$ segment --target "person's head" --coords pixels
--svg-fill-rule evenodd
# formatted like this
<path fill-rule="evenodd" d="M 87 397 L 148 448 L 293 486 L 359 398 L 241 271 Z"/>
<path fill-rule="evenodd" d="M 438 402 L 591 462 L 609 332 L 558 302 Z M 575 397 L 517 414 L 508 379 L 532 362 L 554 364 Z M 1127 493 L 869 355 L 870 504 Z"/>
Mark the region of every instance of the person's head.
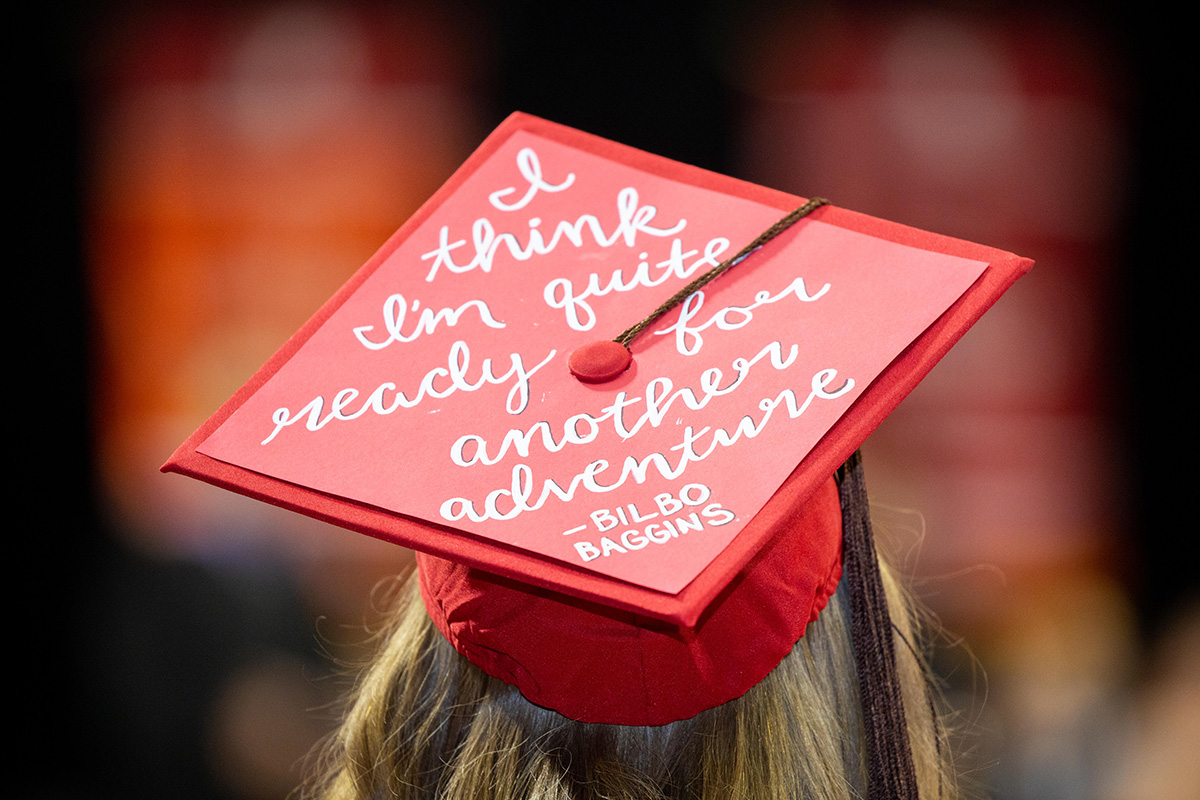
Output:
<path fill-rule="evenodd" d="M 434 197 L 163 467 L 417 550 L 419 583 L 365 682 L 342 734 L 329 794 L 355 798 L 712 797 L 854 797 L 903 800 L 947 792 L 938 763 L 938 731 L 913 646 L 909 605 L 889 596 L 873 547 L 856 449 L 1032 261 L 696 169 L 518 113 L 499 127 Z M 475 257 L 467 258 L 449 231 L 474 231 Z M 524 200 L 507 202 L 518 173 L 530 184 Z M 609 235 L 596 214 L 611 215 L 615 195 L 619 219 Z M 528 213 L 528 248 L 514 239 Z M 399 334 L 405 308 L 421 318 Z M 555 180 L 543 182 L 537 149 Z"/>
<path fill-rule="evenodd" d="M 417 798 L 471 800 L 529 798 L 640 798 L 865 798 L 867 774 L 862 707 L 855 664 L 845 580 L 788 655 L 768 675 L 741 696 L 688 718 L 657 726 L 633 726 L 578 722 L 530 702 L 513 686 L 482 671 L 455 650 L 430 619 L 413 575 L 406 583 L 379 652 L 360 682 L 347 718 L 329 753 L 328 771 L 317 793 L 326 800 Z M 881 565 L 896 641 L 896 662 L 921 797 L 955 797 L 956 791 L 924 664 L 917 647 L 913 607 L 886 567 Z"/>

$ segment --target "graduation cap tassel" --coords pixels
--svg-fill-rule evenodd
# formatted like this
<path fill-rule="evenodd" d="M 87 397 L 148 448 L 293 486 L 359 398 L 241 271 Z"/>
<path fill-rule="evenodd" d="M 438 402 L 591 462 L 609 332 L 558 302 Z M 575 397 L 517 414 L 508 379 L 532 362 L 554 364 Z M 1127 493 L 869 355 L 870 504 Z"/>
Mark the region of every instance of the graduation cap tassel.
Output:
<path fill-rule="evenodd" d="M 638 335 L 663 315 L 678 305 L 712 281 L 742 261 L 753 252 L 782 233 L 816 209 L 829 203 L 827 199 L 816 197 L 809 200 L 783 217 L 745 246 L 737 253 L 690 282 L 641 320 L 628 328 L 612 340 L 627 348 Z"/>
<path fill-rule="evenodd" d="M 896 666 L 892 626 L 874 547 L 860 451 L 856 451 L 839 471 L 839 487 L 843 524 L 844 570 L 850 592 L 851 632 L 863 710 L 868 776 L 868 800 L 918 800 L 918 789 Z"/>
<path fill-rule="evenodd" d="M 781 218 L 734 255 L 691 281 L 646 316 L 626 329 L 613 339 L 591 342 L 573 351 L 567 364 L 575 377 L 586 383 L 602 383 L 617 377 L 629 367 L 632 361 L 630 345 L 643 331 L 664 315 L 721 275 L 740 263 L 755 251 L 822 206 L 830 203 L 824 198 L 814 197 Z"/>

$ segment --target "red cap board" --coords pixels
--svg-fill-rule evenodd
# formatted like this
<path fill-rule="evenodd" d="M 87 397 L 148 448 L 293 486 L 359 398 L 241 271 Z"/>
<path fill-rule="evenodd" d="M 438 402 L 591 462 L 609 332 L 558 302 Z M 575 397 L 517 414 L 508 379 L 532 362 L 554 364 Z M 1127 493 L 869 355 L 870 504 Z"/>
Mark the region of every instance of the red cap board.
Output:
<path fill-rule="evenodd" d="M 997 298 L 1032 265 L 1026 258 L 828 206 L 817 209 L 652 324 L 630 347 L 633 363 L 613 380 L 580 379 L 571 373 L 571 355 L 632 325 L 698 275 L 729 258 L 804 199 L 668 160 L 527 115 L 515 113 L 493 132 L 453 176 L 163 467 L 419 551 L 426 605 L 441 631 L 479 666 L 520 686 L 530 699 L 557 708 L 567 693 L 576 719 L 600 719 L 591 709 L 611 701 L 579 689 L 587 677 L 555 663 L 571 691 L 540 687 L 529 660 L 556 661 L 545 644 L 518 657 L 513 648 L 580 630 L 567 611 L 540 620 L 548 608 L 579 609 L 642 631 L 674 631 L 662 663 L 690 663 L 710 705 L 746 691 L 787 652 L 762 657 L 725 687 L 714 648 L 734 653 L 737 639 L 756 630 L 736 609 L 786 576 L 805 596 L 787 598 L 798 624 L 762 621 L 781 641 L 763 652 L 791 646 L 838 580 L 840 547 L 831 474 Z M 642 720 L 663 721 L 695 704 L 649 697 Z M 525 596 L 554 604 L 531 614 Z M 596 658 L 612 650 L 596 638 Z"/>

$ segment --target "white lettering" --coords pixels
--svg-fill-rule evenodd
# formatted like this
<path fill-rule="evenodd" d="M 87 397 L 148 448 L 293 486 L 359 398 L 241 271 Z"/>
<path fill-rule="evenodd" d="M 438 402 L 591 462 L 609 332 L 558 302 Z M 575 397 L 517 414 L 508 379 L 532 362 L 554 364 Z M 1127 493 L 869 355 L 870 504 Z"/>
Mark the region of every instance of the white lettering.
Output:
<path fill-rule="evenodd" d="M 641 253 L 639 263 L 627 282 L 621 269 L 612 272 L 606 285 L 602 286 L 599 274 L 591 272 L 583 289 L 576 290 L 573 280 L 560 277 L 549 282 L 544 289 L 543 298 L 549 307 L 564 310 L 565 320 L 572 329 L 578 331 L 592 330 L 596 321 L 594 311 L 586 299 L 606 295 L 612 292 L 628 292 L 640 287 L 656 287 L 672 277 L 686 280 L 701 266 L 716 266 L 720 263 L 719 256 L 730 246 L 726 238 L 714 238 L 706 245 L 704 254 L 685 267 L 683 259 L 696 255 L 697 250 L 682 251 L 681 241 L 677 238 L 672 241 L 671 255 L 654 266 L 664 271 L 656 277 L 650 277 L 646 253 Z"/>
<path fill-rule="evenodd" d="M 498 233 L 488 218 L 477 218 L 471 226 L 473 255 L 465 264 L 454 261 L 452 251 L 467 245 L 465 240 L 450 241 L 448 225 L 440 227 L 438 246 L 421 256 L 422 260 L 433 260 L 425 281 L 433 281 L 442 267 L 454 273 L 463 273 L 479 269 L 490 274 L 497 254 L 503 246 L 516 261 L 526 261 L 535 255 L 546 255 L 554 251 L 564 239 L 576 247 L 584 246 L 583 230 L 587 229 L 596 244 L 605 249 L 623 241 L 627 247 L 634 247 L 639 234 L 660 238 L 672 237 L 686 226 L 686 219 L 681 219 L 674 225 L 664 229 L 651 226 L 658 209 L 651 205 L 640 205 L 637 189 L 628 186 L 619 192 L 616 200 L 618 221 L 611 233 L 606 233 L 597 217 L 584 213 L 573 222 L 565 220 L 559 222 L 550 240 L 546 241 L 538 228 L 540 219 L 530 219 L 529 239 L 523 245 L 514 234 L 506 232 Z"/>
<path fill-rule="evenodd" d="M 485 325 L 495 329 L 505 328 L 505 324 L 494 319 L 486 303 L 481 300 L 470 300 L 460 305 L 457 309 L 443 308 L 437 311 L 427 308 L 421 311 L 420 316 L 407 335 L 401 331 L 408 309 L 406 298 L 400 294 L 393 294 L 385 300 L 382 310 L 387 337 L 380 341 L 369 339 L 366 334 L 374 331 L 374 326 L 360 326 L 353 329 L 354 334 L 362 345 L 372 350 L 380 350 L 395 342 L 410 342 L 422 335 L 432 334 L 441 322 L 451 327 L 457 325 L 460 317 L 469 308 L 474 307 Z M 419 301 L 413 300 L 411 309 L 415 314 L 420 306 Z"/>
<path fill-rule="evenodd" d="M 574 545 L 582 560 L 586 562 L 593 560 L 601 555 L 600 550 L 590 543 L 585 541 L 576 541 Z"/>
<path fill-rule="evenodd" d="M 701 533 L 708 527 L 720 527 L 735 519 L 737 515 L 717 503 L 708 504 L 700 513 L 695 512 L 658 522 L 651 522 L 640 529 L 630 528 L 623 531 L 616 540 L 607 536 L 601 536 L 597 543 L 583 541 L 573 542 L 578 555 L 585 563 L 600 557 L 607 557 L 618 554 L 626 554 L 644 549 L 651 543 L 662 545 L 689 533 Z M 681 496 L 688 493 L 689 489 L 694 493 L 701 491 L 706 497 L 712 493 L 708 488 L 700 484 L 690 484 L 679 492 Z M 602 515 L 607 520 L 615 519 L 605 510 L 600 510 L 591 514 L 593 520 Z M 581 526 L 571 532 L 587 527 Z"/>
<path fill-rule="evenodd" d="M 537 440 L 546 452 L 559 452 L 569 444 L 590 444 L 599 434 L 599 424 L 610 421 L 618 434 L 624 439 L 631 438 L 647 424 L 657 429 L 674 403 L 683 402 L 691 411 L 705 408 L 713 398 L 731 393 L 741 385 L 755 365 L 766 359 L 777 370 L 784 370 L 791 366 L 798 354 L 798 347 L 792 344 L 785 358 L 781 343 L 772 341 L 751 358 L 738 358 L 731 362 L 735 375 L 730 383 L 723 385 L 724 373 L 718 368 L 707 369 L 700 375 L 701 396 L 687 386 L 672 393 L 672 382 L 667 378 L 656 378 L 648 384 L 645 398 L 628 396 L 626 392 L 619 392 L 611 404 L 602 409 L 598 416 L 582 413 L 570 417 L 563 424 L 561 437 L 556 438 L 549 422 L 541 419 L 526 429 L 510 429 L 493 453 L 484 438 L 476 434 L 467 434 L 456 440 L 450 451 L 451 460 L 461 466 L 470 466 L 476 463 L 491 465 L 500 462 L 514 450 L 522 458 L 529 458 L 532 443 Z M 631 426 L 626 423 L 624 414 L 627 408 L 644 401 L 647 408 Z M 468 444 L 473 444 L 471 458 L 464 456 Z M 705 427 L 696 437 L 708 431 Z"/>
<path fill-rule="evenodd" d="M 618 524 L 618 520 L 606 509 L 600 509 L 593 512 L 589 515 L 599 531 L 603 532 L 612 528 Z"/>
<path fill-rule="evenodd" d="M 669 493 L 663 493 L 655 496 L 654 500 L 663 515 L 673 514 L 683 507 L 683 503 L 679 500 Z"/>
<path fill-rule="evenodd" d="M 814 296 L 807 293 L 803 278 L 798 278 L 773 297 L 767 290 L 757 291 L 753 304 L 746 306 L 728 306 L 713 314 L 702 324 L 690 326 L 689 321 L 698 316 L 704 302 L 704 291 L 698 291 L 689 296 L 682 305 L 678 320 L 662 330 L 656 331 L 656 335 L 667 335 L 674 332 L 677 351 L 681 354 L 691 356 L 699 352 L 703 345 L 701 332 L 714 325 L 720 330 L 736 330 L 750 323 L 754 319 L 753 311 L 761 306 L 775 303 L 791 295 L 803 302 L 812 302 L 824 296 L 831 288 L 827 282 Z"/>
<path fill-rule="evenodd" d="M 555 185 L 547 183 L 543 180 L 540 162 L 536 153 L 532 148 L 525 147 L 519 151 L 516 158 L 518 170 L 529 185 L 523 197 L 514 203 L 510 204 L 505 203 L 500 199 L 514 193 L 516 189 L 512 187 L 491 192 L 488 199 L 491 205 L 499 210 L 506 211 L 514 211 L 525 207 L 540 190 L 553 193 L 562 191 L 574 184 L 575 174 L 570 172 L 562 183 Z"/>
<path fill-rule="evenodd" d="M 485 358 L 479 369 L 479 379 L 474 384 L 466 380 L 471 355 L 465 342 L 457 341 L 450 348 L 447 367 L 434 367 L 422 378 L 413 397 L 397 390 L 393 382 L 381 383 L 355 412 L 346 413 L 346 407 L 358 397 L 358 390 L 351 388 L 341 390 L 332 399 L 329 412 L 323 417 L 324 397 L 317 396 L 293 416 L 287 407 L 277 409 L 272 416 L 274 429 L 261 444 L 267 445 L 286 427 L 306 418 L 305 427 L 310 431 L 317 431 L 333 420 L 346 421 L 356 419 L 369 410 L 380 415 L 388 415 L 400 408 L 414 408 L 427 397 L 444 398 L 457 392 L 473 392 L 488 384 L 498 385 L 513 382 L 507 397 L 507 411 L 514 415 L 522 413 L 528 404 L 530 379 L 556 355 L 555 349 L 531 369 L 526 368 L 522 356 L 516 352 L 510 355 L 511 367 L 505 372 L 497 376 L 491 358 Z M 461 458 L 455 462 L 467 467 L 470 462 L 461 457 L 466 444 L 461 438 L 455 445 Z M 474 459 L 479 458 L 484 442 L 475 436 L 476 452 Z M 387 393 L 395 393 L 391 403 L 386 405 L 384 398 Z"/>
<path fill-rule="evenodd" d="M 728 509 L 724 509 L 720 504 L 714 503 L 705 507 L 701 513 L 709 520 L 709 524 L 716 526 L 722 526 L 734 520 L 736 515 Z"/>
<path fill-rule="evenodd" d="M 621 536 L 621 542 L 628 550 L 639 550 L 645 547 L 650 542 L 646 535 L 642 535 L 635 529 L 630 529 L 623 532 Z M 647 531 L 656 526 L 652 525 L 647 527 Z"/>
<path fill-rule="evenodd" d="M 593 493 L 609 493 L 632 481 L 640 485 L 648 481 L 652 470 L 667 480 L 675 480 L 682 476 L 690 464 L 705 460 L 719 448 L 732 447 L 742 440 L 756 437 L 769 423 L 777 409 L 783 407 L 791 420 L 801 416 L 815 399 L 834 400 L 851 391 L 856 382 L 846 378 L 837 389 L 827 390 L 837 379 L 837 370 L 823 369 L 812 375 L 810 392 L 801 403 L 792 389 L 785 389 L 773 398 L 764 398 L 757 405 L 763 416 L 757 420 L 746 414 L 731 430 L 707 427 L 696 433 L 689 425 L 684 429 L 684 442 L 669 449 L 677 455 L 673 461 L 662 453 L 654 452 L 640 458 L 631 455 L 624 458 L 619 475 L 613 483 L 600 483 L 596 478 L 611 465 L 604 459 L 594 461 L 573 477 L 566 490 L 552 478 L 543 478 L 540 496 L 533 503 L 533 473 L 526 464 L 517 464 L 512 468 L 514 513 L 496 512 L 489 508 L 491 495 L 482 512 L 476 510 L 472 502 L 464 498 L 453 498 L 443 505 L 443 511 L 456 509 L 457 517 L 443 516 L 452 521 L 466 515 L 476 522 L 491 519 L 510 519 L 521 511 L 539 509 L 553 495 L 565 502 L 570 502 L 581 488 Z M 688 484 L 681 491 L 677 502 L 691 506 L 702 504 L 710 497 L 711 491 L 702 484 Z M 674 505 L 660 495 L 654 499 L 661 510 Z M 706 448 L 700 451 L 694 446 L 707 435 L 710 439 Z M 622 507 L 617 507 L 614 514 L 624 522 L 629 521 Z"/>
<path fill-rule="evenodd" d="M 628 550 L 607 537 L 601 537 L 600 542 L 603 556 L 609 556 L 612 552 L 628 553 Z"/>

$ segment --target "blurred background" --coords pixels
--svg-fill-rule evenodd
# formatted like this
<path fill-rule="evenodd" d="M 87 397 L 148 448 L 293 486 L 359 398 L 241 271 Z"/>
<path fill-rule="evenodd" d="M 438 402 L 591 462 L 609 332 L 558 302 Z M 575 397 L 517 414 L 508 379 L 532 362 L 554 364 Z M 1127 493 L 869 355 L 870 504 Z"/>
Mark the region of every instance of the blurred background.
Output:
<path fill-rule="evenodd" d="M 1039 262 L 867 443 L 868 475 L 882 538 L 944 630 L 935 659 L 958 716 L 959 763 L 979 790 L 1007 800 L 1200 799 L 1200 623 L 1191 508 L 1175 509 L 1192 435 L 1183 402 L 1196 337 L 1183 334 L 1184 273 L 1177 107 L 1195 93 L 1161 20 L 1138 6 L 1104 11 L 1085 3 L 785 3 L 753 2 L 65 3 L 35 16 L 27 63 L 13 74 L 35 101 L 13 121 L 31 144 L 33 176 L 17 198 L 33 223 L 34 258 L 18 266 L 14 300 L 37 342 L 16 363 L 33 400 L 16 435 L 14 618 L 25 623 L 9 650 L 33 678 L 11 682 L 18 736 L 31 760 L 17 766 L 18 798 L 281 800 L 302 780 L 304 754 L 335 725 L 345 663 L 360 659 L 378 583 L 409 564 L 408 552 L 156 470 L 417 207 L 510 111 L 523 110 L 689 163 L 890 219 L 1017 252 Z"/>

